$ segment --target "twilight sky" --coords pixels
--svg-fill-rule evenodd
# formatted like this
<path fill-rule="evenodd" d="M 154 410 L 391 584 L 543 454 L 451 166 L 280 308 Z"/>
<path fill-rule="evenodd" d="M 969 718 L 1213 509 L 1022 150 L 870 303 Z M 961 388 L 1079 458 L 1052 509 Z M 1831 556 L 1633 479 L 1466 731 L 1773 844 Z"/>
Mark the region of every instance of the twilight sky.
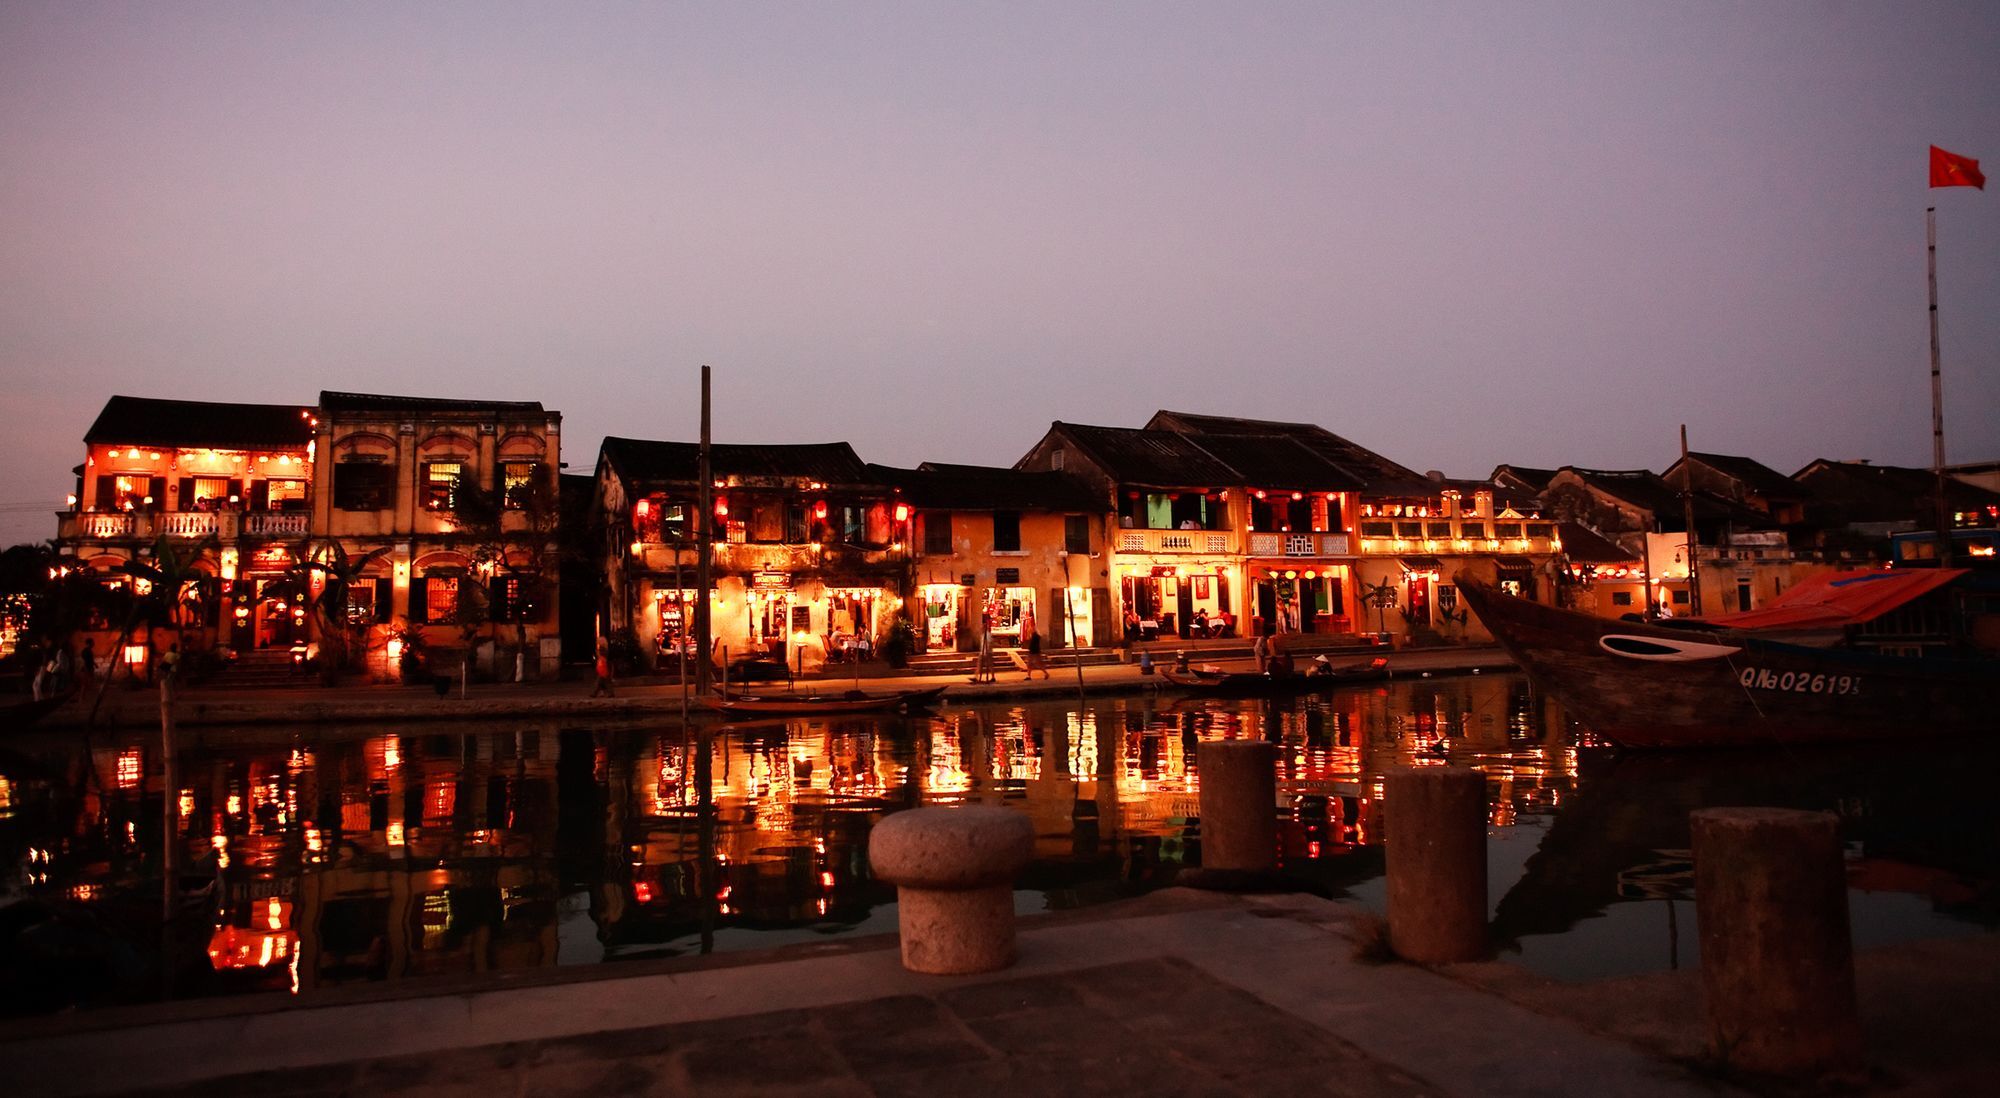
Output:
<path fill-rule="evenodd" d="M 715 367 L 717 438 L 742 442 L 849 440 L 869 461 L 1012 463 L 1057 419 L 1137 426 L 1155 408 L 1315 421 L 1416 468 L 1482 476 L 1496 463 L 1665 468 L 1686 421 L 1694 448 L 1749 455 L 1788 473 L 1816 456 L 1929 464 L 1924 206 L 1938 205 L 1948 460 L 2000 459 L 2000 192 L 1925 189 L 1929 143 L 2000 166 L 2000 5 L 1985 3 L 1048 3 L 968 4 L 0 3 L 0 544 L 49 537 L 87 426 L 109 394 L 306 403 L 322 388 L 536 400 L 563 413 L 570 471 L 589 471 L 602 435 L 695 438 L 698 365 Z"/>

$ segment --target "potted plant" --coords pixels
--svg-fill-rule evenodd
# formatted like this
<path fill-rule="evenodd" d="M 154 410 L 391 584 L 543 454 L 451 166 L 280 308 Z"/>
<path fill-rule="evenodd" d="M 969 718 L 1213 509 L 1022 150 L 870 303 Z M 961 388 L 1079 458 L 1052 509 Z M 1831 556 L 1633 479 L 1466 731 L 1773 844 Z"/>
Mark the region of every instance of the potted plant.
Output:
<path fill-rule="evenodd" d="M 916 644 L 915 632 L 907 618 L 899 614 L 889 627 L 883 645 L 883 656 L 892 669 L 905 669 Z"/>

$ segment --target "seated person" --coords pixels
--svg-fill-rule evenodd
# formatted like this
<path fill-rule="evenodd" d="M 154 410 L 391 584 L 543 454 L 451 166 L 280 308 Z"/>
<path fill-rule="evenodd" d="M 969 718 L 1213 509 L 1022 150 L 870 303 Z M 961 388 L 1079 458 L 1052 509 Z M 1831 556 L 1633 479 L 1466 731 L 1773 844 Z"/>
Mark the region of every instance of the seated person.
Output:
<path fill-rule="evenodd" d="M 1134 640 L 1139 639 L 1141 632 L 1141 621 L 1133 609 L 1128 607 L 1125 612 L 1125 635 L 1127 640 Z"/>
<path fill-rule="evenodd" d="M 1194 615 L 1191 625 L 1191 636 L 1205 639 L 1210 636 L 1210 624 L 1206 609 L 1198 609 Z"/>

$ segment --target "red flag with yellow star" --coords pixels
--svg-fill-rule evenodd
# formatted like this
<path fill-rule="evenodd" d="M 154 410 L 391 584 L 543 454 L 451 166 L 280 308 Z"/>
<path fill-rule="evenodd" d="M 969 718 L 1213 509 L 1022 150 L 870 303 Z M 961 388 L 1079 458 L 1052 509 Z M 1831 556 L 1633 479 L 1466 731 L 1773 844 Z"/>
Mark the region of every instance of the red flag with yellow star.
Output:
<path fill-rule="evenodd" d="M 1979 161 L 1951 153 L 1932 145 L 1930 149 L 1930 188 L 1970 186 L 1983 190 L 1985 177 L 1979 168 Z"/>

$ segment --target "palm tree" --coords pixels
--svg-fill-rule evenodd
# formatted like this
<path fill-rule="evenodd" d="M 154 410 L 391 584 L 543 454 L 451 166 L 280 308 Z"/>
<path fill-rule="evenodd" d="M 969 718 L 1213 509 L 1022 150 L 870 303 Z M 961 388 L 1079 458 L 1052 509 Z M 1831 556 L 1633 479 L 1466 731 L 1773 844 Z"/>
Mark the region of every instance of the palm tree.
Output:
<path fill-rule="evenodd" d="M 369 567 L 393 550 L 391 546 L 383 546 L 351 557 L 337 539 L 304 540 L 291 548 L 295 563 L 286 580 L 300 601 L 314 611 L 322 648 L 320 664 L 323 681 L 331 685 L 349 661 L 360 632 L 350 618 L 349 610 L 353 589 L 366 577 Z"/>
<path fill-rule="evenodd" d="M 1378 613 L 1378 633 L 1387 636 L 1385 612 L 1387 608 L 1394 606 L 1398 598 L 1397 590 L 1393 582 L 1386 580 L 1379 584 L 1362 581 L 1360 600 L 1362 604 L 1376 609 Z"/>
<path fill-rule="evenodd" d="M 213 535 L 189 548 L 177 550 L 173 541 L 163 536 L 156 541 L 147 560 L 133 560 L 120 563 L 115 571 L 132 578 L 133 598 L 111 652 L 115 661 L 126 645 L 136 627 L 143 622 L 150 628 L 163 624 L 173 629 L 177 648 L 183 638 L 186 612 L 206 606 L 219 592 L 216 576 L 194 566 L 203 553 L 220 545 Z M 100 680 L 86 724 L 93 724 L 113 674 L 108 671 Z"/>

